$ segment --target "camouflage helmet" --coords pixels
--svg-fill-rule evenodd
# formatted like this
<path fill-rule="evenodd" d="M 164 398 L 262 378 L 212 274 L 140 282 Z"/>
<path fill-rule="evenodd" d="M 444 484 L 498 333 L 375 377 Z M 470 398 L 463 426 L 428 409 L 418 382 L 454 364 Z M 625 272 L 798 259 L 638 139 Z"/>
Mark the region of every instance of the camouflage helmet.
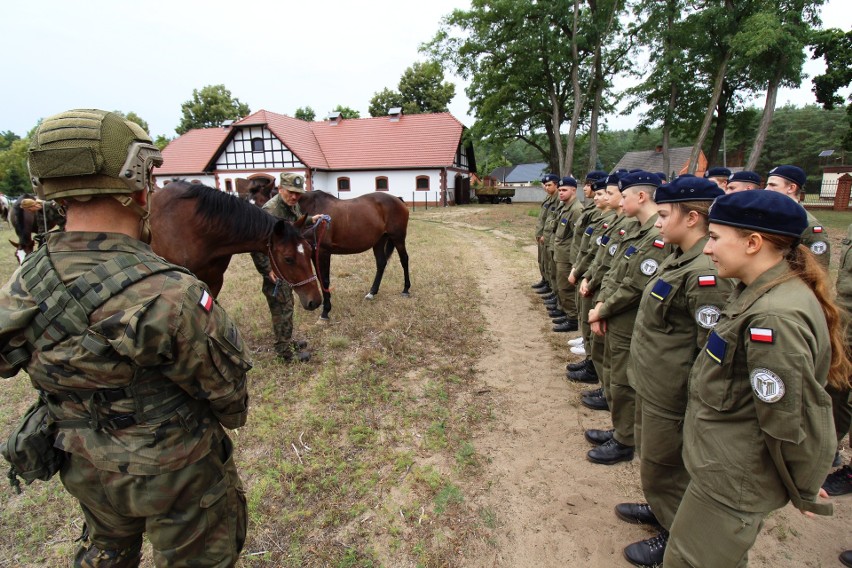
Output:
<path fill-rule="evenodd" d="M 33 186 L 42 199 L 52 199 L 112 194 L 128 194 L 148 188 L 151 181 L 151 169 L 163 163 L 162 155 L 146 132 L 138 125 L 115 113 L 94 109 L 76 109 L 46 118 L 37 128 L 28 150 L 28 165 Z"/>

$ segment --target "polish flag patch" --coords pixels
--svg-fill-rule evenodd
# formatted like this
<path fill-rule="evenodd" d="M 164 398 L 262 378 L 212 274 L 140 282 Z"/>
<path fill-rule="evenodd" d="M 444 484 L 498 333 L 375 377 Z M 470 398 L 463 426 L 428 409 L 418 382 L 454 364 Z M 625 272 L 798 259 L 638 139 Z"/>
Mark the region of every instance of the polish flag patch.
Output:
<path fill-rule="evenodd" d="M 653 246 L 657 248 L 664 248 L 665 244 L 664 240 L 660 239 L 655 239 L 653 243 Z"/>
<path fill-rule="evenodd" d="M 750 328 L 750 338 L 752 342 L 770 343 L 774 343 L 774 330 L 767 328 Z"/>
<path fill-rule="evenodd" d="M 205 290 L 204 290 L 201 297 L 199 301 L 199 305 L 208 313 L 211 311 L 213 304 L 213 297 Z"/>
<path fill-rule="evenodd" d="M 823 231 L 823 227 L 821 226 L 814 226 L 813 228 L 813 232 L 816 233 L 822 233 Z"/>
<path fill-rule="evenodd" d="M 698 277 L 698 282 L 699 286 L 716 286 L 717 282 L 716 281 L 716 275 L 704 275 Z"/>
<path fill-rule="evenodd" d="M 603 225 L 603 229 L 607 229 L 609 228 L 609 224 L 608 223 L 604 223 Z"/>
<path fill-rule="evenodd" d="M 624 235 L 626 231 L 624 229 L 620 229 L 622 230 L 619 230 L 619 236 L 623 236 Z"/>

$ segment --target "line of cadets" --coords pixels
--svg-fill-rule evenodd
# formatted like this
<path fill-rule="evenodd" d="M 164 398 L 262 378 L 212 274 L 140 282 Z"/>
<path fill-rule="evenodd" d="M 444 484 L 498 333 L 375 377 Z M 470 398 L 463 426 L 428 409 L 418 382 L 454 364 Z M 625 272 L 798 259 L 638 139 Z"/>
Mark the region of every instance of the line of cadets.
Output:
<path fill-rule="evenodd" d="M 581 331 L 579 336 L 569 341 L 570 351 L 586 358 L 566 366 L 569 381 L 602 384 L 599 388 L 582 392 L 581 403 L 594 410 L 610 410 L 613 429 L 587 429 L 584 437 L 593 446 L 587 455 L 591 462 L 608 465 L 631 460 L 641 447 L 640 477 L 647 503 L 621 503 L 614 512 L 623 521 L 657 526 L 659 535 L 625 547 L 625 558 L 637 566 L 661 566 L 676 513 L 690 481 L 682 455 L 690 370 L 719 319 L 737 281 L 720 277 L 714 264 L 704 251 L 708 241 L 708 210 L 717 196 L 763 188 L 759 174 L 747 171 L 732 173 L 725 168 L 710 168 L 703 178 L 683 174 L 667 184 L 664 174 L 643 171 L 589 172 L 583 185 L 584 206 L 577 200 L 578 180 L 547 173 L 541 181 L 547 193 L 535 228 L 541 281 L 532 286 L 543 298 L 556 332 Z M 788 196 L 797 204 L 803 195 L 805 172 L 796 166 L 779 166 L 770 171 L 765 189 Z M 827 270 L 830 252 L 826 231 L 809 212 L 801 241 Z M 850 429 L 849 391 L 831 393 L 839 442 Z M 825 484 L 832 496 L 850 492 L 852 469 L 848 465 L 828 477 Z M 717 560 L 705 559 L 703 566 L 746 565 L 747 549 L 738 564 L 718 554 Z M 841 267 L 840 279 L 852 276 L 852 257 L 846 270 Z"/>

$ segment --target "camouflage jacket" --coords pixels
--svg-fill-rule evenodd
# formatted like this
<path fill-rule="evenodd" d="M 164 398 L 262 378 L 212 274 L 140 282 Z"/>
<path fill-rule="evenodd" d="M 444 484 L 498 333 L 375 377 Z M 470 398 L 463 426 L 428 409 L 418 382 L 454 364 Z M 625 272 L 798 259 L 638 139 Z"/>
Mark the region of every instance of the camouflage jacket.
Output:
<path fill-rule="evenodd" d="M 177 269 L 173 271 L 142 242 L 119 234 L 75 232 L 50 234 L 46 245 L 49 256 L 30 256 L 0 292 L 0 376 L 11 377 L 24 368 L 34 386 L 45 394 L 51 414 L 61 423 L 55 446 L 87 459 L 99 469 L 141 475 L 154 475 L 183 468 L 208 454 L 215 438 L 221 439 L 221 426 L 234 429 L 246 423 L 247 411 L 246 371 L 250 368 L 246 349 L 233 322 L 196 278 Z M 24 275 L 32 263 L 54 273 L 69 289 L 78 277 L 128 252 L 164 266 L 165 271 L 149 275 L 114 294 L 90 313 L 84 334 L 69 334 L 56 341 L 35 337 L 28 331 L 41 314 Z M 31 353 L 27 360 L 12 359 L 11 354 L 22 347 Z M 143 420 L 112 422 L 115 417 L 140 416 Z"/>
<path fill-rule="evenodd" d="M 295 223 L 303 215 L 298 203 L 291 207 L 282 199 L 280 193 L 273 197 L 263 205 L 262 209 L 277 218 L 286 220 L 291 223 Z M 259 252 L 252 252 L 251 257 L 258 272 L 265 277 L 269 275 L 272 269 L 268 254 Z"/>

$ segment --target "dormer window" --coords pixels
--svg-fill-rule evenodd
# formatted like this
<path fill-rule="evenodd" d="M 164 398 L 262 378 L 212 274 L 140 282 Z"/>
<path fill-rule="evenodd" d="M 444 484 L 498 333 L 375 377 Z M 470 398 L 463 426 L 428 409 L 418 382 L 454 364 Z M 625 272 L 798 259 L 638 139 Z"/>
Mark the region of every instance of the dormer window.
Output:
<path fill-rule="evenodd" d="M 251 139 L 251 144 L 252 152 L 264 152 L 264 143 L 262 138 L 256 137 Z"/>

